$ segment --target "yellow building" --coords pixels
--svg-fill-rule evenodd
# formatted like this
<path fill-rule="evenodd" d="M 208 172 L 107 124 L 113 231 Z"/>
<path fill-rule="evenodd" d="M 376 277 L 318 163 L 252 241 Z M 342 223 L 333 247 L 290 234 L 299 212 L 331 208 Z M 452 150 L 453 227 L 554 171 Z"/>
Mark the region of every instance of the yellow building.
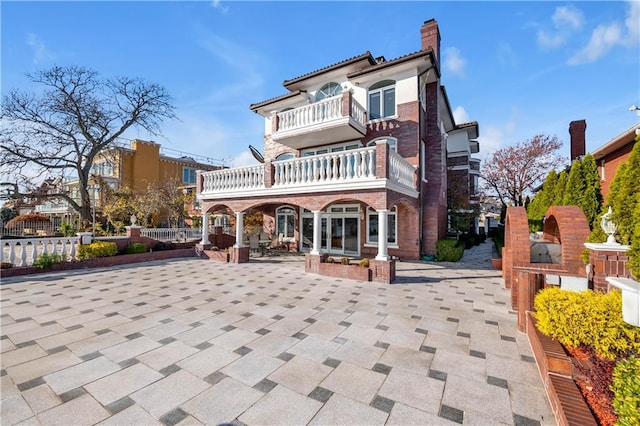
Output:
<path fill-rule="evenodd" d="M 172 181 L 176 182 L 180 189 L 191 193 L 195 192 L 197 170 L 212 171 L 224 168 L 222 161 L 206 157 L 165 148 L 156 142 L 134 139 L 127 143 L 119 143 L 100 154 L 96 159 L 92 167 L 92 174 L 98 177 L 96 181 L 114 190 L 126 186 L 136 193 L 143 194 L 150 188 L 158 188 Z M 65 216 L 76 215 L 66 202 L 56 202 L 49 201 L 36 206 L 36 211 L 49 216 L 61 222 Z M 98 216 L 102 210 L 102 189 L 99 184 L 90 186 L 89 191 L 95 201 L 96 209 Z M 78 181 L 71 179 L 63 183 L 72 198 L 79 199 Z M 193 214 L 193 206 L 184 206 Z"/>

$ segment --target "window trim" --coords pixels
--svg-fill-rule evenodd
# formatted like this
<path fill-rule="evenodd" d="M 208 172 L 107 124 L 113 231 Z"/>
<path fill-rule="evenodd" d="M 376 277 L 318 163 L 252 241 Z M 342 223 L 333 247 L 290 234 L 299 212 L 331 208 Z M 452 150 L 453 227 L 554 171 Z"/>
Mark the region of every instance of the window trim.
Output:
<path fill-rule="evenodd" d="M 382 80 L 375 83 L 369 87 L 367 95 L 367 117 L 369 122 L 382 121 L 397 117 L 397 108 L 396 87 L 397 81 L 388 79 L 386 80 Z M 380 117 L 372 118 L 371 115 L 371 95 L 379 92 L 380 98 L 379 103 L 380 111 Z M 393 114 L 389 115 L 385 115 L 385 91 L 393 88 Z"/>
<path fill-rule="evenodd" d="M 366 213 L 366 238 L 364 246 L 369 247 L 378 247 L 378 241 L 371 241 L 370 236 L 370 218 L 373 216 L 378 217 L 378 212 L 372 208 L 368 206 Z M 395 235 L 395 242 L 391 242 L 387 241 L 388 248 L 399 248 L 398 241 L 398 219 L 397 206 L 395 206 L 389 210 L 387 219 L 389 223 L 390 217 L 394 217 L 393 235 Z M 388 222 L 388 230 L 392 230 L 391 229 Z"/>
<path fill-rule="evenodd" d="M 196 175 L 197 169 L 193 168 L 194 167 L 183 166 L 182 173 L 182 183 L 187 184 L 195 184 L 196 182 Z M 186 181 L 185 177 L 191 178 L 191 175 L 193 175 L 193 181 L 187 180 Z M 188 172 L 189 174 L 188 176 L 184 173 Z"/>
<path fill-rule="evenodd" d="M 296 223 L 296 218 L 297 214 L 296 209 L 292 206 L 286 205 L 278 207 L 275 211 L 275 229 L 276 235 L 283 234 L 283 238 L 286 238 L 292 240 L 295 238 Z M 293 228 L 289 236 L 288 230 L 288 226 L 289 224 L 286 218 L 288 216 L 293 216 Z M 285 216 L 284 224 L 285 226 L 285 230 L 280 230 L 280 225 L 279 216 Z M 292 212 L 280 212 L 285 209 Z"/>
<path fill-rule="evenodd" d="M 321 86 L 317 91 L 315 97 L 315 102 L 319 102 L 326 99 L 342 94 L 343 89 L 341 84 L 334 82 L 336 81 L 331 81 Z M 328 93 L 334 92 L 336 88 L 340 90 L 338 93 L 334 93 L 329 96 L 327 96 L 322 93 L 325 89 L 325 87 L 328 91 Z"/>

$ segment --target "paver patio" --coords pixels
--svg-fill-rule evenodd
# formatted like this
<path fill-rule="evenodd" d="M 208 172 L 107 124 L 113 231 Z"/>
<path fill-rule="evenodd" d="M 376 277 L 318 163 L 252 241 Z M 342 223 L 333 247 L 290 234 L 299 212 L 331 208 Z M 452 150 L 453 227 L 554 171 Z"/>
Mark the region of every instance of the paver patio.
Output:
<path fill-rule="evenodd" d="M 398 262 L 398 282 L 385 284 L 334 279 L 304 273 L 301 256 L 258 258 L 242 266 L 189 258 L 104 269 L 75 271 L 3 279 L 1 288 L 1 424 L 28 424 L 132 424 L 396 424 L 400 425 L 479 424 L 555 425 L 526 336 L 516 331 L 516 314 L 509 309 L 509 291 L 503 288 L 498 271 L 490 270 L 490 242 L 467 251 L 460 263 Z"/>

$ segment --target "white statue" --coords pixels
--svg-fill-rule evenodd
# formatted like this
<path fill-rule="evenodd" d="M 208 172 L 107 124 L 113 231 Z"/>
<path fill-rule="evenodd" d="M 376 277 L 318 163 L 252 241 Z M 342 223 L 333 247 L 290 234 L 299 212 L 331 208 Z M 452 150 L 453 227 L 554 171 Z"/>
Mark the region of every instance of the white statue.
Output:
<path fill-rule="evenodd" d="M 608 211 L 602 216 L 601 221 L 601 227 L 608 237 L 607 238 L 606 244 L 611 244 L 616 245 L 618 244 L 615 238 L 615 233 L 617 229 L 617 225 L 611 220 L 612 210 L 611 206 L 609 206 Z"/>
<path fill-rule="evenodd" d="M 137 218 L 136 216 L 132 214 L 130 218 L 131 226 L 136 226 Z"/>

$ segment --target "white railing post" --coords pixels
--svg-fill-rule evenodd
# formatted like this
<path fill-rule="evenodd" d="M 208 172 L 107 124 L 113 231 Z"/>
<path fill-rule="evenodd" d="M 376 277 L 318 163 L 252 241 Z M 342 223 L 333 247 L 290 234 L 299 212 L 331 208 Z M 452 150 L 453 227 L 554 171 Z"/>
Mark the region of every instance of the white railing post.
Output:
<path fill-rule="evenodd" d="M 243 240 L 244 228 L 243 221 L 244 213 L 242 212 L 237 212 L 235 213 L 236 219 L 236 241 L 234 245 L 234 247 L 240 248 L 244 246 L 243 244 Z"/>
<path fill-rule="evenodd" d="M 375 258 L 377 260 L 385 261 L 389 260 L 388 251 L 388 210 L 378 210 L 378 252 Z"/>

